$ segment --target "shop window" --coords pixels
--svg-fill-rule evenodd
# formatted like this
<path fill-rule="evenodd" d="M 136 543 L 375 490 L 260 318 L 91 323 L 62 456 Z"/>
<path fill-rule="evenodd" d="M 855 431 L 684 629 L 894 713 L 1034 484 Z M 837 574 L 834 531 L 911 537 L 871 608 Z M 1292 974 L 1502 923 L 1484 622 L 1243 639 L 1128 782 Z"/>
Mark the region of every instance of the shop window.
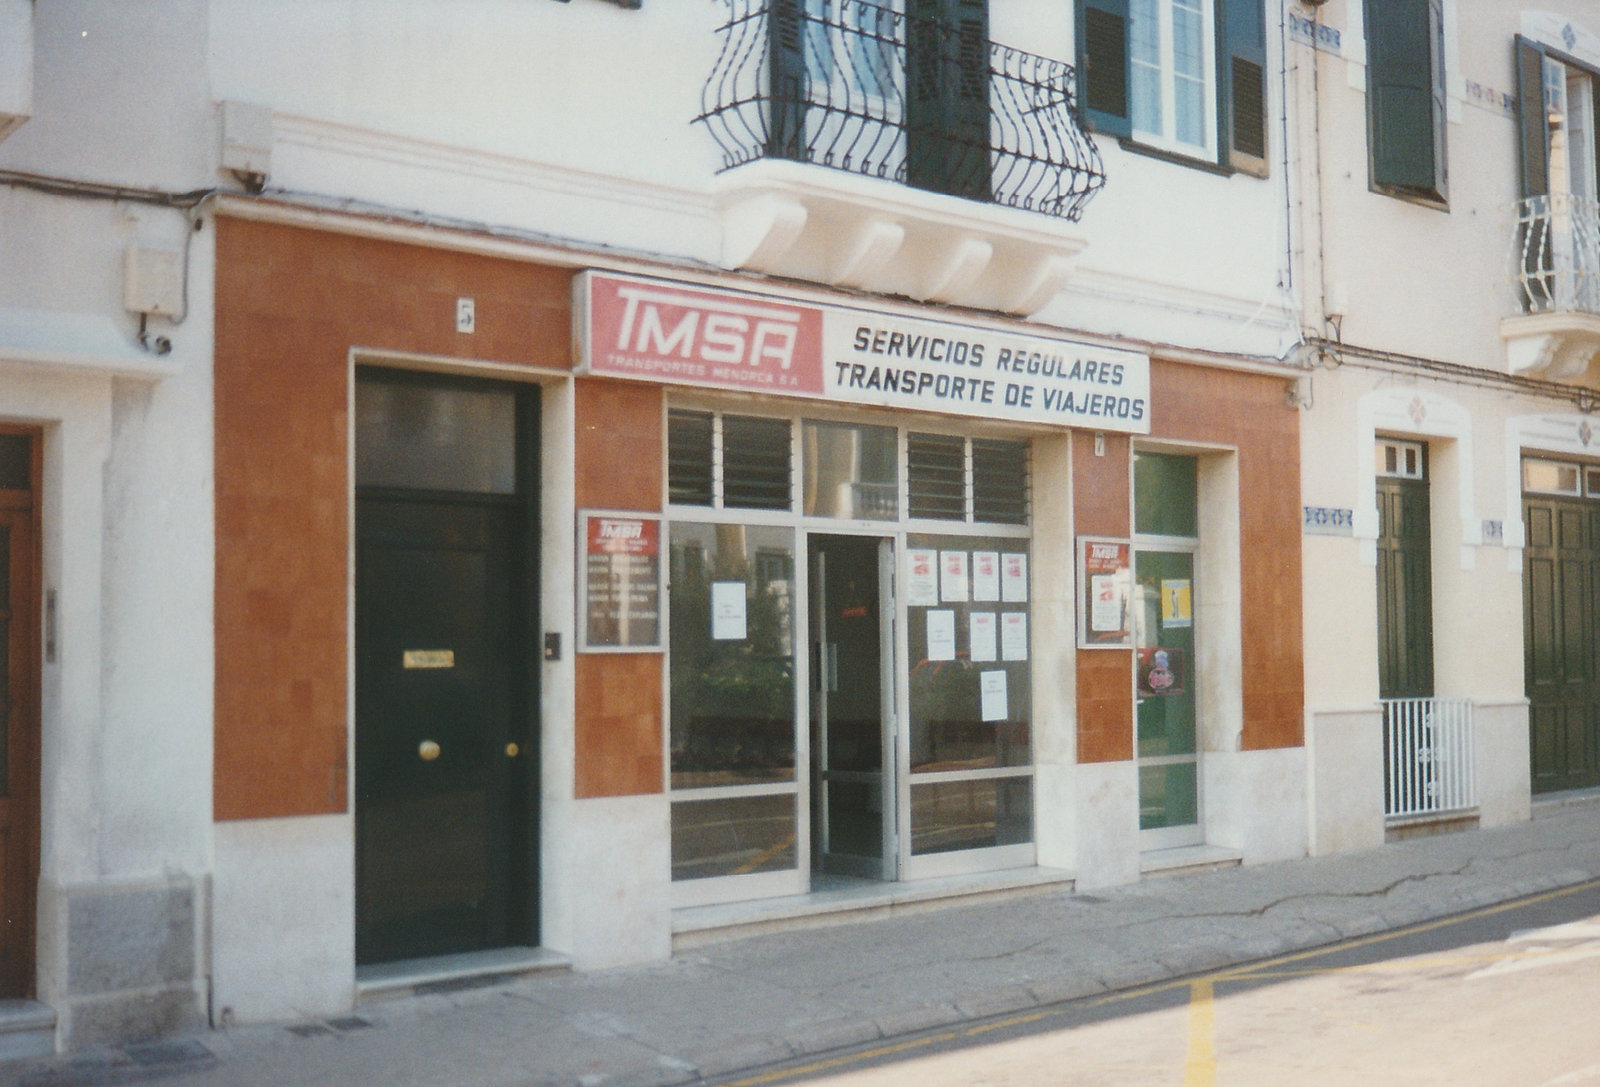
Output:
<path fill-rule="evenodd" d="M 1376 191 L 1442 206 L 1447 200 L 1446 117 L 1442 0 L 1365 0 L 1365 19 L 1368 60 L 1367 101 L 1371 184 Z"/>
<path fill-rule="evenodd" d="M 969 439 L 950 435 L 910 433 L 907 442 L 908 484 L 908 511 L 912 518 L 1026 525 L 1029 514 L 1029 475 L 1028 448 L 1025 442 L 990 439 Z"/>
<path fill-rule="evenodd" d="M 804 513 L 809 516 L 851 519 L 894 520 L 898 518 L 898 456 L 897 431 L 892 427 L 806 421 L 801 442 L 804 461 Z"/>
<path fill-rule="evenodd" d="M 1262 0 L 1081 0 L 1078 29 L 1081 106 L 1087 119 L 1100 131 L 1125 138 L 1131 146 L 1151 148 L 1261 176 L 1266 176 L 1265 24 Z"/>
<path fill-rule="evenodd" d="M 1192 538 L 1198 534 L 1197 461 L 1192 457 L 1142 452 L 1135 454 L 1134 471 L 1135 501 L 1135 531 L 1141 534 Z"/>
<path fill-rule="evenodd" d="M 787 510 L 792 508 L 790 421 L 783 419 L 673 410 L 668 415 L 668 494 L 670 503 L 746 509 Z"/>

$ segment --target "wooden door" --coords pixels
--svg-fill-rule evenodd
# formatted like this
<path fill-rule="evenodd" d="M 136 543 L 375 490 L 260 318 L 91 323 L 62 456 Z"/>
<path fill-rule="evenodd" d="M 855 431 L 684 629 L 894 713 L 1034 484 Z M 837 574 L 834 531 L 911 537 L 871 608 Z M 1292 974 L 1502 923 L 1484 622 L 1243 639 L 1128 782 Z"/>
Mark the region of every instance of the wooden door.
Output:
<path fill-rule="evenodd" d="M 1600 641 L 1595 628 L 1600 616 L 1600 502 L 1528 497 L 1524 505 L 1527 544 L 1524 556 L 1526 692 L 1530 702 L 1532 789 L 1536 793 L 1600 785 Z"/>
<path fill-rule="evenodd" d="M 40 649 L 39 642 L 40 588 L 38 545 L 38 435 L 0 431 L 0 647 L 4 647 L 4 665 L 0 669 L 0 911 L 0 997 L 25 997 L 33 995 L 35 923 L 40 827 L 38 750 Z"/>

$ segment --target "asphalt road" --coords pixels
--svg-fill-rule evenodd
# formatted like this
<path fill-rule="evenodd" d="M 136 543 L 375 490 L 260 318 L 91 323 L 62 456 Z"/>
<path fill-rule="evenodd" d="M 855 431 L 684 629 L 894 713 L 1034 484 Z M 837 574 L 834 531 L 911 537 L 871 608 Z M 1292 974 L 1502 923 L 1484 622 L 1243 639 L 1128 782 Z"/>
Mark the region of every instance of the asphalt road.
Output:
<path fill-rule="evenodd" d="M 1336 945 L 1137 990 L 990 1019 L 716 1081 L 719 1087 L 757 1087 L 804 1082 L 832 1087 L 1000 1087 L 1004 1085 L 1175 1085 L 1194 1087 L 1426 1084 L 1541 1087 L 1600 1087 L 1600 885 L 1598 881 Z"/>

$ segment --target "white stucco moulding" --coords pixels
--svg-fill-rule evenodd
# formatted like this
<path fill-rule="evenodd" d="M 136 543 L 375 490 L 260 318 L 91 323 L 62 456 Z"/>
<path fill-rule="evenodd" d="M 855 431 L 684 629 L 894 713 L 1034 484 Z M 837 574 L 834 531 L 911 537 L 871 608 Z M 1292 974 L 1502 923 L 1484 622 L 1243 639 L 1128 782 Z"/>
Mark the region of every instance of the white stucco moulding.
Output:
<path fill-rule="evenodd" d="M 928 192 L 900 183 L 804 163 L 763 158 L 728 170 L 713 181 L 712 198 L 722 229 L 720 265 L 730 270 L 745 270 L 1030 317 L 1049 303 L 1068 281 L 1074 259 L 1088 243 L 1078 224 L 1036 212 Z"/>
<path fill-rule="evenodd" d="M 1376 566 L 1379 519 L 1376 496 L 1375 445 L 1379 432 L 1403 438 L 1441 439 L 1456 442 L 1459 463 L 1457 475 L 1460 531 L 1460 564 L 1464 571 L 1476 567 L 1476 547 L 1483 545 L 1483 528 L 1475 507 L 1472 422 L 1470 412 L 1454 401 L 1427 389 L 1401 387 L 1374 390 L 1362 396 L 1356 406 L 1357 448 L 1356 506 L 1353 512 L 1353 535 L 1358 540 L 1360 561 L 1366 566 Z"/>

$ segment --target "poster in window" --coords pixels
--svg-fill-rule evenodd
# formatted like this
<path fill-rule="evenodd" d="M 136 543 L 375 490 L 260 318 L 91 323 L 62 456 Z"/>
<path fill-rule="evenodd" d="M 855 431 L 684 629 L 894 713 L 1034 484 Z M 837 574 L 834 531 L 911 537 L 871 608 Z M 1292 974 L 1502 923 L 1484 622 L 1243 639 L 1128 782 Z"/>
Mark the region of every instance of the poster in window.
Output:
<path fill-rule="evenodd" d="M 1137 649 L 1137 685 L 1139 697 L 1144 698 L 1178 695 L 1185 693 L 1185 656 L 1182 648 L 1172 647 L 1149 647 Z"/>
<path fill-rule="evenodd" d="M 661 526 L 659 517 L 643 514 L 584 511 L 579 514 L 581 541 L 579 583 L 582 598 L 579 611 L 581 624 L 579 649 L 586 651 L 661 649 Z"/>
<path fill-rule="evenodd" d="M 997 658 L 997 635 L 996 612 L 971 612 L 969 616 L 969 657 L 974 662 L 994 662 Z"/>
<path fill-rule="evenodd" d="M 1188 579 L 1162 579 L 1160 583 L 1161 605 L 1161 626 L 1166 629 L 1192 627 L 1192 582 Z"/>
<path fill-rule="evenodd" d="M 925 607 L 936 606 L 939 602 L 938 565 L 938 552 L 931 549 L 907 549 L 907 573 L 906 604 L 912 607 Z"/>
<path fill-rule="evenodd" d="M 1026 603 L 1028 599 L 1028 556 L 1026 552 L 1016 553 L 1007 552 L 1001 555 L 1001 576 L 1002 600 L 1006 603 Z"/>
<path fill-rule="evenodd" d="M 998 552 L 978 551 L 972 553 L 972 601 L 977 602 L 998 602 L 1001 596 L 1000 579 L 1000 560 Z"/>
<path fill-rule="evenodd" d="M 949 603 L 963 603 L 969 601 L 969 570 L 968 553 L 964 551 L 941 551 L 940 556 L 940 590 L 942 602 Z"/>
<path fill-rule="evenodd" d="M 1078 541 L 1078 645 L 1084 648 L 1129 648 L 1132 644 L 1130 610 L 1131 586 L 1131 542 L 1125 539 L 1080 537 Z"/>

